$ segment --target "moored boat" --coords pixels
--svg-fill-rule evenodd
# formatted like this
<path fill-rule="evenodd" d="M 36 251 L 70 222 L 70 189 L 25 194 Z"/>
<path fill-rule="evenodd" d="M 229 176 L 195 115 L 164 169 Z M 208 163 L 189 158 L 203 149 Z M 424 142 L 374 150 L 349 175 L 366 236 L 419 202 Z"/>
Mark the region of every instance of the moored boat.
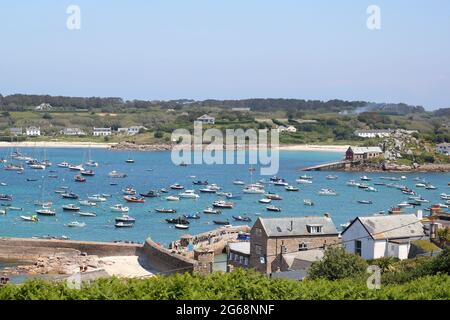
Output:
<path fill-rule="evenodd" d="M 134 196 L 124 196 L 124 200 L 131 203 L 144 203 L 146 199 L 138 197 Z"/>

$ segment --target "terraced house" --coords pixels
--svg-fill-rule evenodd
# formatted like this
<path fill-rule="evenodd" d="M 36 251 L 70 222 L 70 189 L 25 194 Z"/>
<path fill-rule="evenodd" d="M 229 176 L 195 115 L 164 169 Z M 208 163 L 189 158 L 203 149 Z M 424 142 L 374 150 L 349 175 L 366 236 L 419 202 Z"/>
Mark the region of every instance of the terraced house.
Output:
<path fill-rule="evenodd" d="M 301 256 L 307 251 L 309 256 L 304 259 L 310 260 L 321 255 L 316 250 L 323 250 L 326 246 L 338 243 L 338 232 L 335 225 L 329 215 L 324 216 L 298 217 L 268 218 L 259 218 L 255 223 L 251 230 L 250 243 L 250 268 L 254 268 L 260 272 L 270 274 L 273 272 L 282 271 L 290 268 L 287 266 L 297 258 L 292 255 L 298 254 Z M 310 257 L 309 252 L 312 250 L 317 253 Z M 304 258 L 299 257 L 300 260 Z"/>

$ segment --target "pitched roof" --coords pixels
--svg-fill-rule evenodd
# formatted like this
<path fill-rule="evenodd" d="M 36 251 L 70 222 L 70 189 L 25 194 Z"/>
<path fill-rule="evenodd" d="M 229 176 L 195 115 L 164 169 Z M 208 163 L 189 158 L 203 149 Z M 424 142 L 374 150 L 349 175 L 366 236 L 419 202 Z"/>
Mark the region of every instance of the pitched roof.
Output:
<path fill-rule="evenodd" d="M 354 154 L 362 154 L 371 152 L 382 153 L 382 151 L 380 147 L 350 147 Z"/>
<path fill-rule="evenodd" d="M 420 221 L 414 214 L 398 214 L 400 215 L 379 216 L 359 217 L 355 219 L 360 221 L 374 240 L 420 237 L 425 236 L 422 223 Z M 351 226 L 349 226 L 342 234 L 349 230 Z"/>
<path fill-rule="evenodd" d="M 250 255 L 250 242 L 237 242 L 235 243 L 230 243 L 228 244 L 230 251 L 232 251 L 240 253 L 246 255 Z"/>
<path fill-rule="evenodd" d="M 205 114 L 200 117 L 196 119 L 208 120 L 212 119 L 212 120 L 216 118 L 210 116 L 206 114 Z"/>
<path fill-rule="evenodd" d="M 338 232 L 331 218 L 327 217 L 311 216 L 313 217 L 294 217 L 272 218 L 260 218 L 258 219 L 261 223 L 266 233 L 269 237 L 286 236 L 303 236 L 316 235 L 318 234 L 313 234 L 308 231 L 308 226 L 315 225 L 322 225 L 322 233 L 319 235 L 337 235 Z"/>

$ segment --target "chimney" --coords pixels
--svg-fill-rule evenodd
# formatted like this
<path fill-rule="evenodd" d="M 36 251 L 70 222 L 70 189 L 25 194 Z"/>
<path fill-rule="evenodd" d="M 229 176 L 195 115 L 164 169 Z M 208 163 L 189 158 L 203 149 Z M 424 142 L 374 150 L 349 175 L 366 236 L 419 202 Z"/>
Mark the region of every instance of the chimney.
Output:
<path fill-rule="evenodd" d="M 330 214 L 328 213 L 324 213 L 324 215 L 326 218 L 330 218 Z"/>
<path fill-rule="evenodd" d="M 421 210 L 417 210 L 416 217 L 420 220 L 424 219 L 423 218 L 423 211 Z"/>

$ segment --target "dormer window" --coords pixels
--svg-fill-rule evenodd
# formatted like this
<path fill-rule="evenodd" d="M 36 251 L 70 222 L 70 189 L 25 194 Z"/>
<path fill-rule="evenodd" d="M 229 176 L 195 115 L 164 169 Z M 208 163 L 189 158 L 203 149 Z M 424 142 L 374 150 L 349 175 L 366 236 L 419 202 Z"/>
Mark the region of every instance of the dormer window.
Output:
<path fill-rule="evenodd" d="M 307 227 L 308 233 L 313 234 L 321 234 L 322 232 L 323 227 L 322 225 L 318 225 L 314 224 L 316 225 L 307 225 Z"/>

